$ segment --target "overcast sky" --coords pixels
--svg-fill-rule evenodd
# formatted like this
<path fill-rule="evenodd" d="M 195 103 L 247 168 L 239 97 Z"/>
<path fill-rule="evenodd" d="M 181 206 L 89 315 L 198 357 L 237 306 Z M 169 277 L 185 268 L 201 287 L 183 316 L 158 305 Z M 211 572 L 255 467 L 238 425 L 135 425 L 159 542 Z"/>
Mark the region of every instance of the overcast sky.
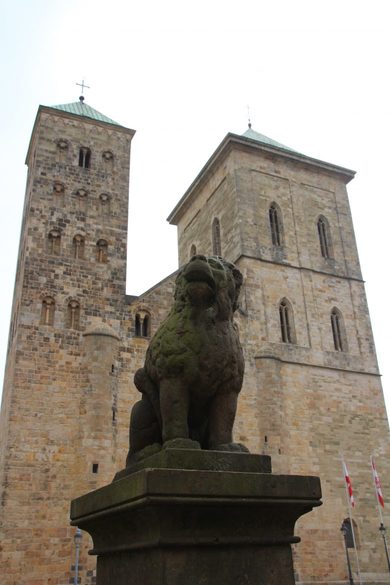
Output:
<path fill-rule="evenodd" d="M 86 103 L 118 122 L 137 131 L 132 146 L 129 230 L 128 294 L 139 294 L 177 268 L 176 229 L 164 220 L 226 133 L 246 131 L 248 104 L 254 129 L 307 155 L 356 170 L 358 174 L 348 187 L 357 240 L 388 407 L 390 403 L 389 364 L 386 349 L 390 327 L 390 312 L 387 308 L 388 277 L 390 96 L 389 91 L 390 26 L 387 1 L 332 0 L 182 1 L 82 0 L 16 0 L 3 2 L 0 21 L 1 105 L 1 152 L 2 170 L 0 174 L 2 253 L 0 259 L 1 288 L 0 319 L 0 369 L 4 366 L 26 177 L 25 156 L 38 106 L 76 102 L 81 90 L 75 84 L 83 79 L 92 88 L 85 91 Z"/>

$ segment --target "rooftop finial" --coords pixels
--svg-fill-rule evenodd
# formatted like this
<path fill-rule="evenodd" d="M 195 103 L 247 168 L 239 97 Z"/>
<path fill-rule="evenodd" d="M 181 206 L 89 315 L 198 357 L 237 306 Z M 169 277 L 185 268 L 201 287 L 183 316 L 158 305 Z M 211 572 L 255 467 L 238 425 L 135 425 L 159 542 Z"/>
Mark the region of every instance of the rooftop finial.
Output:
<path fill-rule="evenodd" d="M 252 126 L 250 116 L 250 109 L 249 105 L 247 105 L 248 117 L 248 127 L 250 130 Z"/>
<path fill-rule="evenodd" d="M 83 105 L 85 98 L 83 94 L 84 92 L 84 88 L 90 88 L 90 86 L 88 86 L 84 83 L 84 79 L 83 79 L 81 84 L 77 83 L 75 84 L 82 88 L 82 94 L 79 98 L 80 101 Z"/>

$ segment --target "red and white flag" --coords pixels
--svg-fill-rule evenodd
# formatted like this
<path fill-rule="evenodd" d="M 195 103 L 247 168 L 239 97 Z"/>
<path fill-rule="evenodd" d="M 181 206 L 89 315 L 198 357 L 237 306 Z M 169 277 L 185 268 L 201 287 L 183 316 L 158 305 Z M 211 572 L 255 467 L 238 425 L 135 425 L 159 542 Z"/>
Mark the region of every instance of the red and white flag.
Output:
<path fill-rule="evenodd" d="M 345 481 L 346 482 L 347 492 L 349 499 L 350 504 L 353 508 L 355 505 L 355 501 L 354 499 L 352 485 L 350 477 L 348 471 L 347 467 L 344 461 L 342 461 L 343 468 Z"/>
<path fill-rule="evenodd" d="M 372 471 L 374 482 L 377 499 L 382 508 L 384 508 L 384 498 L 378 473 L 377 472 L 375 464 L 374 459 L 375 458 L 371 457 L 371 463 Z"/>

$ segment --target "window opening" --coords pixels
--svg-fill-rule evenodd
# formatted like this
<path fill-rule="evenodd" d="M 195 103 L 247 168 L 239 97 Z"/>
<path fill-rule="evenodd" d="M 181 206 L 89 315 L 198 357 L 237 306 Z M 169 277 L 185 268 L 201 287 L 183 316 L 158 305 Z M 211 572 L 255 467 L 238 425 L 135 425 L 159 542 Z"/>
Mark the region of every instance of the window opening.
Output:
<path fill-rule="evenodd" d="M 74 300 L 71 300 L 68 304 L 68 328 L 77 330 L 79 329 L 80 321 L 80 306 L 78 302 Z"/>
<path fill-rule="evenodd" d="M 49 297 L 45 297 L 42 301 L 41 318 L 41 324 L 46 325 L 53 325 L 54 321 L 55 302 L 53 298 Z"/>
<path fill-rule="evenodd" d="M 147 315 L 145 315 L 143 319 L 142 328 L 142 336 L 145 337 L 149 337 L 149 316 Z"/>
<path fill-rule="evenodd" d="M 272 204 L 269 209 L 269 217 L 271 234 L 271 238 L 273 246 L 281 246 L 281 224 L 278 210 L 275 204 Z"/>
<path fill-rule="evenodd" d="M 344 346 L 342 332 L 342 318 L 340 313 L 337 309 L 333 309 L 331 313 L 331 322 L 333 338 L 334 343 L 334 347 L 336 351 L 344 351 L 345 347 Z"/>
<path fill-rule="evenodd" d="M 135 318 L 135 335 L 137 336 L 141 336 L 141 319 L 139 314 L 137 314 Z"/>
<path fill-rule="evenodd" d="M 317 222 L 317 226 L 319 238 L 321 253 L 322 257 L 327 259 L 331 257 L 330 251 L 329 238 L 328 232 L 329 230 L 326 219 L 321 217 Z"/>
<path fill-rule="evenodd" d="M 292 321 L 292 317 L 291 310 L 287 301 L 286 300 L 282 300 L 279 306 L 279 312 L 281 331 L 282 341 L 285 343 L 293 343 Z"/>
<path fill-rule="evenodd" d="M 57 230 L 51 230 L 48 235 L 48 243 L 49 253 L 55 255 L 59 255 L 60 253 L 61 235 L 59 231 Z"/>
<path fill-rule="evenodd" d="M 107 262 L 108 254 L 107 255 L 108 249 L 108 245 L 106 240 L 100 239 L 97 243 L 97 260 L 99 263 L 103 263 Z"/>
<path fill-rule="evenodd" d="M 222 255 L 221 250 L 221 239 L 220 226 L 220 222 L 218 218 L 214 218 L 212 226 L 212 238 L 213 250 L 213 254 L 217 256 L 221 256 Z"/>
<path fill-rule="evenodd" d="M 90 168 L 90 164 L 91 152 L 89 148 L 83 147 L 79 149 L 79 166 L 83 168 Z"/>
<path fill-rule="evenodd" d="M 84 257 L 85 244 L 85 240 L 83 236 L 79 235 L 76 235 L 73 239 L 73 257 L 76 259 L 83 259 Z"/>
<path fill-rule="evenodd" d="M 98 469 L 99 465 L 98 463 L 93 463 L 92 466 L 92 473 L 96 474 L 98 473 Z"/>

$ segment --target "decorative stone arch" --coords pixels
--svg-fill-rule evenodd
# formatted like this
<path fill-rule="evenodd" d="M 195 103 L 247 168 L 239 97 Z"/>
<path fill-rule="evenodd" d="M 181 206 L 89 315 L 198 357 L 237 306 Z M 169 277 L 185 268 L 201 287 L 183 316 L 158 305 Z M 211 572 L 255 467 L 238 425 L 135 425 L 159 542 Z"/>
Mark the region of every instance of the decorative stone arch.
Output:
<path fill-rule="evenodd" d="M 65 191 L 65 187 L 63 183 L 60 181 L 55 180 L 53 184 L 53 190 L 54 194 L 59 195 L 63 195 Z"/>
<path fill-rule="evenodd" d="M 107 240 L 103 239 L 99 239 L 97 242 L 96 247 L 96 258 L 98 263 L 107 263 L 108 261 L 108 244 Z"/>
<path fill-rule="evenodd" d="M 76 190 L 76 197 L 77 195 L 80 199 L 84 199 L 88 196 L 88 192 L 85 188 L 81 187 Z"/>
<path fill-rule="evenodd" d="M 141 306 L 136 308 L 136 311 L 134 317 L 134 333 L 135 337 L 151 338 L 151 313 L 148 308 Z"/>
<path fill-rule="evenodd" d="M 333 253 L 331 237 L 330 225 L 328 219 L 324 215 L 320 215 L 317 220 L 316 224 L 320 247 L 321 256 L 325 259 L 329 259 L 333 258 Z"/>
<path fill-rule="evenodd" d="M 341 312 L 337 307 L 333 307 L 331 311 L 330 319 L 333 339 L 334 349 L 340 352 L 347 352 L 347 340 L 345 326 L 343 316 Z"/>
<path fill-rule="evenodd" d="M 113 162 L 114 156 L 112 152 L 113 151 L 107 150 L 103 152 L 102 155 L 103 160 L 107 162 Z"/>
<path fill-rule="evenodd" d="M 56 141 L 56 145 L 59 150 L 63 152 L 68 150 L 69 146 L 69 142 L 67 139 L 63 138 L 58 138 Z"/>
<path fill-rule="evenodd" d="M 275 247 L 282 247 L 284 243 L 283 226 L 283 219 L 281 210 L 279 205 L 274 201 L 270 205 L 268 211 L 270 232 L 272 245 Z"/>
<path fill-rule="evenodd" d="M 296 343 L 296 339 L 294 319 L 293 308 L 291 302 L 285 297 L 280 300 L 278 307 L 281 337 L 281 341 L 284 343 Z"/>
<path fill-rule="evenodd" d="M 52 296 L 48 295 L 41 295 L 41 311 L 40 324 L 43 325 L 53 326 L 54 322 L 55 308 L 55 300 Z"/>
<path fill-rule="evenodd" d="M 49 254 L 56 255 L 60 255 L 61 249 L 61 230 L 58 228 L 52 228 L 49 232 L 47 238 L 47 249 Z"/>
<path fill-rule="evenodd" d="M 212 247 L 213 255 L 218 256 L 222 256 L 221 235 L 221 228 L 220 221 L 218 217 L 214 217 L 212 223 Z"/>

